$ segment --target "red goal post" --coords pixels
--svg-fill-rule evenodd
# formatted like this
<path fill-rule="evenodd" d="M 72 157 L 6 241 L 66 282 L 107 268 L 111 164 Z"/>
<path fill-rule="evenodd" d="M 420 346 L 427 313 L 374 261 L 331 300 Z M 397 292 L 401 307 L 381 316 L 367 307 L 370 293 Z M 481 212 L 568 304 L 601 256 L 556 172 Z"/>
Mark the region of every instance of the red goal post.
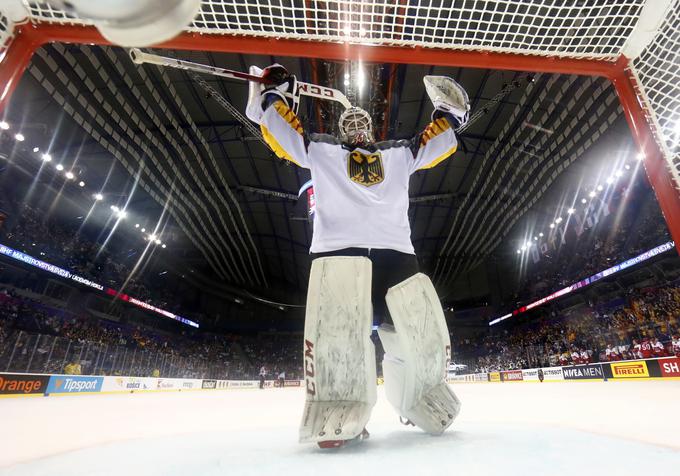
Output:
<path fill-rule="evenodd" d="M 202 0 L 201 9 L 191 25 L 180 36 L 156 46 L 160 48 L 346 60 L 387 63 L 403 63 L 598 76 L 609 78 L 614 86 L 632 133 L 644 158 L 644 166 L 677 248 L 680 246 L 680 0 L 586 0 L 580 1 L 530 0 Z M 5 11 L 0 11 L 0 113 L 4 108 L 36 49 L 49 42 L 109 44 L 91 24 L 39 2 L 17 0 Z"/>

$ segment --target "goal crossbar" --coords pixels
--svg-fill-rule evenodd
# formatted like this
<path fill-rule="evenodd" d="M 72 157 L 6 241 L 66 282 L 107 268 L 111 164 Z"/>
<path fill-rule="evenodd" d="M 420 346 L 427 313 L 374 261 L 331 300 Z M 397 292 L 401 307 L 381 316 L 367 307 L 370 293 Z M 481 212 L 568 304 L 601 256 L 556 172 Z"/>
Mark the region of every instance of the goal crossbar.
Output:
<path fill-rule="evenodd" d="M 607 78 L 614 86 L 632 134 L 644 158 L 644 167 L 677 248 L 680 250 L 680 161 L 678 154 L 680 138 L 669 135 L 669 130 L 680 130 L 680 75 L 674 57 L 667 58 L 680 40 L 680 0 L 664 0 L 670 4 L 666 20 L 652 33 L 647 32 L 649 44 L 658 43 L 651 52 L 643 47 L 633 48 L 638 56 L 632 59 L 624 56 L 624 46 L 630 46 L 630 40 L 606 55 L 577 55 L 535 51 L 517 52 L 481 47 L 430 47 L 423 41 L 418 44 L 393 41 L 354 41 L 350 38 L 332 37 L 316 39 L 313 35 L 287 35 L 278 33 L 237 30 L 239 34 L 204 31 L 197 27 L 197 19 L 192 28 L 171 40 L 154 46 L 154 48 L 297 57 L 302 58 L 319 58 L 338 61 L 359 60 L 365 62 L 413 64 L 596 76 Z M 33 21 L 14 26 L 0 47 L 0 113 L 4 109 L 35 51 L 43 45 L 55 42 L 64 43 L 106 45 L 110 44 L 93 26 L 72 21 Z M 219 0 L 204 0 L 204 5 L 214 6 Z M 636 0 L 641 9 L 644 2 Z M 412 7 L 402 5 L 405 11 Z M 397 10 L 403 2 L 397 2 Z M 357 3 L 369 4 L 368 0 Z"/>

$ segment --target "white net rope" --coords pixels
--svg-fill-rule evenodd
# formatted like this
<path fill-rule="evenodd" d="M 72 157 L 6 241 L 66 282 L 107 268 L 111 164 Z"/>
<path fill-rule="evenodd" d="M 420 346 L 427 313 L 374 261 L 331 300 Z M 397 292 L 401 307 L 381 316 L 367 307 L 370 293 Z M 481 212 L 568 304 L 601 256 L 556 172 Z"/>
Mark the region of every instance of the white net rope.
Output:
<path fill-rule="evenodd" d="M 467 50 L 478 50 L 593 59 L 616 60 L 635 26 L 645 0 L 583 0 L 579 1 L 547 0 L 341 0 L 329 1 L 307 0 L 203 0 L 201 10 L 188 30 L 201 33 L 241 35 L 309 40 L 402 46 L 415 46 Z M 32 20 L 68 23 L 85 23 L 43 3 L 24 1 Z"/>
<path fill-rule="evenodd" d="M 669 14 L 660 28 L 655 38 L 632 64 L 632 70 L 638 81 L 638 96 L 641 100 L 660 146 L 675 180 L 676 185 L 680 185 L 680 0 L 676 0 L 669 10 Z"/>
<path fill-rule="evenodd" d="M 0 11 L 0 62 L 4 58 L 7 48 L 11 42 L 13 37 L 13 33 L 14 25 L 10 20 L 7 15 Z"/>
<path fill-rule="evenodd" d="M 334 0 L 202 0 L 201 9 L 187 30 L 203 34 L 218 34 L 360 44 L 467 50 L 536 55 L 540 56 L 617 61 L 634 31 L 645 4 L 656 0 Z M 634 61 L 631 69 L 637 80 L 638 94 L 676 182 L 680 185 L 680 30 L 680 0 L 676 0 L 654 40 Z M 89 23 L 41 2 L 23 0 L 30 21 L 75 24 Z M 0 11 L 0 56 L 11 39 L 11 27 Z"/>

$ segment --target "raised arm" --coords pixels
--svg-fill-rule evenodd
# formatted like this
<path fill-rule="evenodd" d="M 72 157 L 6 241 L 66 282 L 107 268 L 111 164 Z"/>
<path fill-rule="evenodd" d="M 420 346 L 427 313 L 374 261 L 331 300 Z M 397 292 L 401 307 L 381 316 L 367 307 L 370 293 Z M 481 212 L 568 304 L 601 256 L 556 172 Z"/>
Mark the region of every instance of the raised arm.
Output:
<path fill-rule="evenodd" d="M 264 88 L 262 84 L 250 83 L 249 98 L 246 113 L 249 118 L 259 124 L 265 141 L 279 158 L 289 161 L 301 167 L 309 168 L 309 164 L 303 128 L 296 114 L 299 99 L 295 93 L 296 87 L 296 80 L 283 66 L 273 65 L 261 70 L 252 66 L 250 70 L 251 74 L 259 74 L 271 80 L 273 84 Z"/>
<path fill-rule="evenodd" d="M 414 139 L 411 149 L 414 157 L 410 169 L 411 174 L 416 171 L 434 167 L 453 154 L 457 148 L 457 140 L 454 131 L 468 120 L 469 106 L 469 99 L 464 89 L 451 78 L 438 76 L 425 76 L 424 81 L 427 92 L 431 99 L 435 108 L 432 114 L 432 119 L 421 134 Z"/>

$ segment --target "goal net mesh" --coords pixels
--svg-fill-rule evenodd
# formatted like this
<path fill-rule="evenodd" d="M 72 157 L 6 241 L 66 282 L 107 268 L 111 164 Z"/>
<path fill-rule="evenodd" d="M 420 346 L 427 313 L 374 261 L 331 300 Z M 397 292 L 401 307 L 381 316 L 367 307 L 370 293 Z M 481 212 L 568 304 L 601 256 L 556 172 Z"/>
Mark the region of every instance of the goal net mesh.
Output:
<path fill-rule="evenodd" d="M 307 41 L 508 53 L 546 57 L 554 57 L 615 62 L 620 58 L 634 35 L 646 5 L 666 9 L 664 20 L 653 27 L 657 33 L 636 58 L 630 58 L 630 71 L 635 79 L 638 96 L 676 184 L 680 186 L 680 55 L 680 1 L 634 0 L 588 0 L 574 1 L 552 0 L 339 0 L 329 1 L 307 0 L 202 0 L 200 11 L 186 31 L 197 33 L 292 39 Z M 23 0 L 27 21 L 83 25 L 89 23 L 43 3 Z M 12 40 L 13 25 L 0 11 L 0 56 Z M 202 49 L 199 40 L 195 49 Z"/>

